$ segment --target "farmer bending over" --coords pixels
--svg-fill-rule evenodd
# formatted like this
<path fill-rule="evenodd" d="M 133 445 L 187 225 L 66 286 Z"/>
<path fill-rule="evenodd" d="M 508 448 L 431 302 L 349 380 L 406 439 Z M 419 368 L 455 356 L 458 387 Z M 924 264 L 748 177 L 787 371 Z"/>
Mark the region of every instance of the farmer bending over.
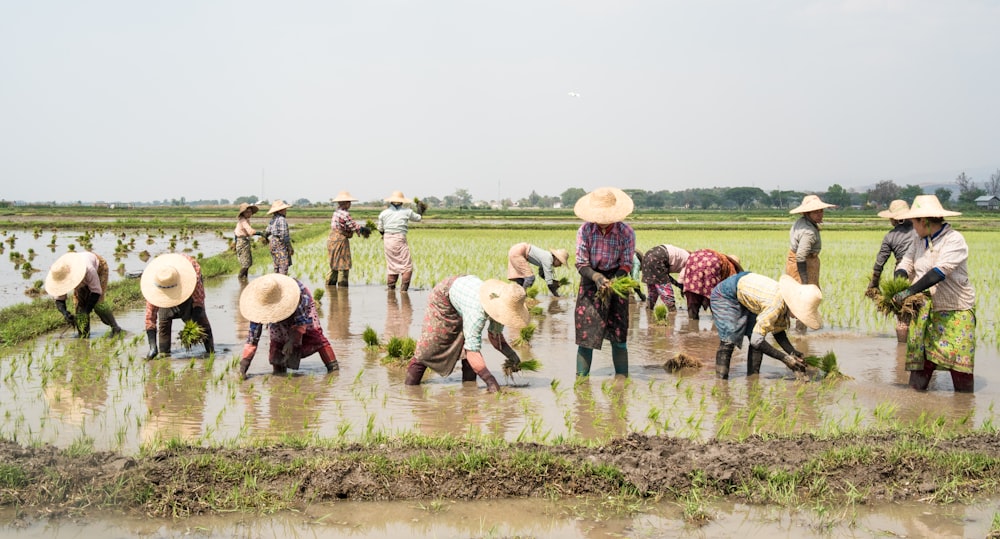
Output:
<path fill-rule="evenodd" d="M 158 354 L 169 355 L 171 347 L 171 336 L 173 319 L 179 318 L 184 322 L 193 321 L 201 327 L 204 333 L 203 344 L 207 354 L 214 354 L 214 343 L 211 327 L 205 309 L 205 293 L 200 266 L 196 259 L 186 254 L 167 253 L 154 258 L 143 271 L 140 283 L 141 291 L 146 300 L 145 327 L 149 348 L 146 359 L 154 359 Z"/>
<path fill-rule="evenodd" d="M 105 259 L 92 252 L 70 252 L 63 255 L 54 263 L 46 277 L 44 285 L 46 292 L 55 298 L 56 307 L 68 323 L 76 328 L 78 338 L 90 338 L 90 312 L 96 312 L 101 321 L 111 328 L 110 336 L 115 336 L 123 332 L 117 323 L 108 304 L 101 301 L 107 288 L 109 272 Z M 74 292 L 75 315 L 70 313 L 67 308 L 67 296 L 70 291 Z"/>
<path fill-rule="evenodd" d="M 508 280 L 513 281 L 520 285 L 526 290 L 532 286 L 535 280 L 531 265 L 537 266 L 539 275 L 545 282 L 551 294 L 558 297 L 559 282 L 555 277 L 554 268 L 565 265 L 569 254 L 565 249 L 546 250 L 528 243 L 524 242 L 513 245 L 508 251 Z"/>

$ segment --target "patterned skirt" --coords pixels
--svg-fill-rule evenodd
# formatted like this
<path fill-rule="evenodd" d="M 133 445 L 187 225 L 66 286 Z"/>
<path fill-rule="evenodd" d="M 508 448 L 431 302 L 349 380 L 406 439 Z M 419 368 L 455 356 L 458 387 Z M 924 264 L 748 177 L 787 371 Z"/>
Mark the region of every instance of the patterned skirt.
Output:
<path fill-rule="evenodd" d="M 452 276 L 438 283 L 431 292 L 426 309 L 420 336 L 415 349 L 414 360 L 442 376 L 449 376 L 463 356 L 465 340 L 463 330 L 463 319 L 447 297 L 452 285 L 459 276 Z"/>
<path fill-rule="evenodd" d="M 735 268 L 725 255 L 716 251 L 707 249 L 690 252 L 684 271 L 684 293 L 693 293 L 708 298 L 717 284 L 736 273 Z"/>
<path fill-rule="evenodd" d="M 612 292 L 604 302 L 597 299 L 597 288 L 590 280 L 583 278 L 581 281 L 576 302 L 574 319 L 575 323 L 575 341 L 578 346 L 600 350 L 605 339 L 613 343 L 624 343 L 627 339 L 629 324 L 629 297 L 623 298 Z M 616 272 L 612 270 L 604 275 L 609 278 Z"/>
<path fill-rule="evenodd" d="M 290 252 L 283 242 L 276 239 L 272 239 L 269 246 L 273 261 L 275 272 L 278 273 L 287 275 L 292 262 L 292 256 Z"/>
<path fill-rule="evenodd" d="M 253 263 L 252 254 L 252 242 L 250 236 L 237 236 L 235 245 L 236 255 L 242 269 L 247 269 L 251 267 Z"/>
<path fill-rule="evenodd" d="M 724 280 L 715 287 L 710 296 L 713 321 L 721 341 L 733 344 L 741 349 L 743 338 L 756 323 L 756 315 L 750 311 L 738 301 L 737 290 L 738 281 L 747 273 L 742 272 Z"/>
<path fill-rule="evenodd" d="M 909 371 L 919 371 L 923 369 L 925 359 L 937 365 L 938 370 L 951 370 L 972 374 L 974 369 L 974 360 L 976 343 L 975 336 L 976 319 L 974 310 L 952 311 L 932 311 L 932 301 L 927 301 L 909 327 L 905 369 Z"/>
<path fill-rule="evenodd" d="M 332 272 L 352 269 L 352 257 L 350 247 L 350 241 L 348 236 L 344 234 L 340 230 L 332 229 L 328 238 L 327 247 L 329 267 Z"/>

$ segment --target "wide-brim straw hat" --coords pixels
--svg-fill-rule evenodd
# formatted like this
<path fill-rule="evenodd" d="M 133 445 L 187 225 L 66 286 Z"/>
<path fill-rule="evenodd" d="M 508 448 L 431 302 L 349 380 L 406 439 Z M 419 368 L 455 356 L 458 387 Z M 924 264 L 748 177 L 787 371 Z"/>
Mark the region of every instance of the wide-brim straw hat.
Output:
<path fill-rule="evenodd" d="M 197 283 L 197 274 L 190 260 L 183 255 L 175 253 L 167 253 L 158 256 L 149 262 L 142 274 L 140 281 L 140 289 L 145 299 L 150 303 L 161 308 L 169 308 L 179 305 L 187 300 L 195 290 Z"/>
<path fill-rule="evenodd" d="M 348 191 L 340 191 L 336 197 L 331 200 L 334 202 L 351 202 L 358 201 L 358 199 L 353 197 Z"/>
<path fill-rule="evenodd" d="M 879 217 L 891 219 L 899 220 L 901 215 L 909 210 L 909 206 L 905 200 L 896 199 L 891 202 L 887 210 L 883 210 L 877 214 Z"/>
<path fill-rule="evenodd" d="M 255 204 L 244 203 L 239 204 L 239 210 L 238 215 L 242 215 L 246 211 L 249 209 L 251 211 L 251 215 L 255 214 L 259 211 L 259 207 Z"/>
<path fill-rule="evenodd" d="M 525 304 L 526 296 L 525 290 L 518 284 L 510 282 L 505 282 L 495 279 L 490 279 L 483 282 L 479 294 L 480 301 L 485 311 L 490 318 L 507 327 L 514 329 L 519 329 L 528 325 L 530 318 L 529 312 Z"/>
<path fill-rule="evenodd" d="M 240 312 L 244 318 L 253 322 L 264 323 L 275 323 L 286 319 L 294 313 L 300 301 L 301 291 L 298 282 L 291 277 L 282 274 L 272 273 L 255 279 L 248 284 L 241 294 L 239 302 Z"/>
<path fill-rule="evenodd" d="M 950 211 L 944 209 L 936 195 L 918 195 L 914 200 L 908 211 L 903 213 L 895 218 L 900 219 L 910 219 L 928 217 L 938 217 L 940 218 L 961 215 L 961 212 Z"/>
<path fill-rule="evenodd" d="M 395 203 L 410 203 L 413 201 L 405 197 L 402 192 L 397 190 L 392 192 L 390 196 L 384 199 L 386 202 Z"/>
<path fill-rule="evenodd" d="M 793 316 L 811 329 L 816 330 L 822 326 L 822 321 L 818 308 L 823 298 L 822 293 L 818 286 L 811 284 L 803 285 L 787 274 L 779 277 L 779 288 L 782 298 Z"/>
<path fill-rule="evenodd" d="M 52 265 L 45 279 L 44 287 L 47 294 L 57 297 L 62 296 L 75 289 L 83 280 L 86 274 L 86 262 L 80 252 L 70 252 L 62 255 Z"/>
<path fill-rule="evenodd" d="M 565 266 L 567 263 L 568 257 L 568 253 L 566 249 L 558 249 L 550 250 L 550 252 L 556 260 L 558 260 L 560 265 Z"/>
<path fill-rule="evenodd" d="M 270 208 L 267 213 L 269 215 L 286 209 L 292 207 L 292 205 L 286 203 L 281 199 L 276 199 L 272 204 Z"/>
<path fill-rule="evenodd" d="M 580 198 L 575 205 L 574 212 L 580 219 L 601 225 L 611 224 L 621 221 L 631 214 L 634 208 L 634 204 L 631 198 L 622 190 L 614 187 L 603 187 L 594 190 Z"/>
<path fill-rule="evenodd" d="M 790 214 L 800 214 L 828 208 L 835 207 L 835 205 L 826 203 L 821 200 L 819 196 L 815 195 L 806 195 L 799 206 L 789 211 Z"/>

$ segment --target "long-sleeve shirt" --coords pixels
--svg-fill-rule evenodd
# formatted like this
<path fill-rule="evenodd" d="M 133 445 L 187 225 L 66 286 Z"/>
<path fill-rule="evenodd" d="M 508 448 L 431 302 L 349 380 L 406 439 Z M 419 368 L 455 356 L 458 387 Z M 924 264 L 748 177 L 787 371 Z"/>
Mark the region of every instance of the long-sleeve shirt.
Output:
<path fill-rule="evenodd" d="M 772 333 L 777 333 L 787 330 L 790 324 L 787 306 L 781 295 L 778 282 L 761 274 L 749 273 L 741 278 L 737 284 L 737 300 L 751 312 L 757 315 L 755 324 L 752 331 L 762 336 Z"/>
<path fill-rule="evenodd" d="M 678 273 L 681 280 L 690 253 L 686 250 L 669 244 L 662 244 L 649 249 L 644 255 L 642 263 L 642 280 L 648 284 L 666 284 L 670 273 Z"/>
<path fill-rule="evenodd" d="M 502 333 L 503 325 L 489 318 L 482 305 L 479 295 L 483 282 L 478 276 L 464 276 L 456 279 L 452 284 L 448 292 L 449 301 L 462 318 L 463 334 L 465 341 L 464 348 L 469 351 L 478 352 L 482 350 L 482 332 L 489 322 L 488 332 L 496 334 Z"/>
<path fill-rule="evenodd" d="M 269 241 L 279 241 L 287 250 L 291 248 L 291 241 L 289 228 L 285 216 L 278 214 L 274 214 L 271 220 L 265 230 L 265 234 L 269 237 Z"/>
<path fill-rule="evenodd" d="M 932 309 L 937 312 L 970 310 L 974 308 L 975 292 L 968 277 L 968 246 L 963 236 L 946 223 L 942 229 L 930 237 L 919 239 L 915 242 L 914 248 L 905 256 L 899 267 L 906 270 L 912 277 L 914 281 L 918 280 L 930 271 L 938 271 L 946 278 L 930 288 L 932 300 Z"/>
<path fill-rule="evenodd" d="M 280 343 L 287 342 L 292 331 L 298 326 L 321 328 L 314 300 L 307 287 L 301 282 L 297 280 L 300 290 L 300 296 L 299 303 L 294 312 L 288 317 L 281 321 L 267 324 L 271 340 Z M 257 345 L 262 334 L 264 324 L 251 321 L 246 343 Z"/>
<path fill-rule="evenodd" d="M 809 255 L 818 255 L 822 248 L 820 233 L 818 226 L 807 217 L 803 215 L 793 225 L 790 231 L 790 250 L 795 253 L 796 262 L 804 262 Z"/>
<path fill-rule="evenodd" d="M 577 235 L 576 264 L 577 269 L 589 266 L 598 271 L 605 272 L 615 270 L 622 270 L 630 274 L 635 253 L 635 232 L 630 226 L 622 222 L 617 222 L 610 225 L 606 231 L 602 231 L 598 224 L 588 222 L 579 227 Z"/>
<path fill-rule="evenodd" d="M 878 273 L 882 272 L 885 264 L 891 255 L 895 256 L 896 265 L 899 266 L 904 257 L 913 247 L 917 240 L 917 236 L 910 221 L 906 220 L 897 225 L 884 236 L 879 252 L 877 255 L 873 270 Z"/>
<path fill-rule="evenodd" d="M 98 269 L 100 263 L 97 255 L 89 251 L 79 252 L 79 256 L 83 257 L 86 263 L 86 271 L 83 280 L 76 288 L 86 287 L 92 293 L 99 295 L 103 295 L 104 291 L 101 285 Z M 67 300 L 67 293 L 55 298 L 57 300 L 63 301 Z"/>
<path fill-rule="evenodd" d="M 554 258 L 551 252 L 547 250 L 534 245 L 529 245 L 526 255 L 527 262 L 539 267 L 546 283 L 550 285 L 554 283 Z"/>
<path fill-rule="evenodd" d="M 249 218 L 243 216 L 239 216 L 237 224 L 234 230 L 234 235 L 237 237 L 247 237 L 252 236 L 255 232 L 250 223 Z"/>
<path fill-rule="evenodd" d="M 408 231 L 409 221 L 418 222 L 422 219 L 421 215 L 411 209 L 391 205 L 378 215 L 377 227 L 380 232 L 387 234 L 400 233 L 404 234 Z"/>
<path fill-rule="evenodd" d="M 187 258 L 194 268 L 196 276 L 196 284 L 191 296 L 189 299 L 192 303 L 192 307 L 199 307 L 204 309 L 206 296 L 204 286 L 200 265 L 195 258 L 186 254 L 182 254 Z M 145 330 L 157 329 L 157 321 L 160 308 L 147 301 L 145 311 Z"/>
<path fill-rule="evenodd" d="M 358 224 L 351 216 L 348 210 L 343 208 L 338 208 L 334 213 L 331 220 L 331 229 L 338 230 L 349 236 L 354 233 L 357 233 L 361 231 L 362 225 Z"/>

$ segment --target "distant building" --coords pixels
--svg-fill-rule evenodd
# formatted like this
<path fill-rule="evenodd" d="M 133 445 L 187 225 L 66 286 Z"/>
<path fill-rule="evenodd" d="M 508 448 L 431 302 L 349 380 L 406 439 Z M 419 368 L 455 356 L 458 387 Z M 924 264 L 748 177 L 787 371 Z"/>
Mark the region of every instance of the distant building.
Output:
<path fill-rule="evenodd" d="M 979 197 L 975 199 L 975 203 L 977 207 L 992 210 L 996 210 L 1000 209 L 1000 196 L 994 195 L 985 195 Z"/>

